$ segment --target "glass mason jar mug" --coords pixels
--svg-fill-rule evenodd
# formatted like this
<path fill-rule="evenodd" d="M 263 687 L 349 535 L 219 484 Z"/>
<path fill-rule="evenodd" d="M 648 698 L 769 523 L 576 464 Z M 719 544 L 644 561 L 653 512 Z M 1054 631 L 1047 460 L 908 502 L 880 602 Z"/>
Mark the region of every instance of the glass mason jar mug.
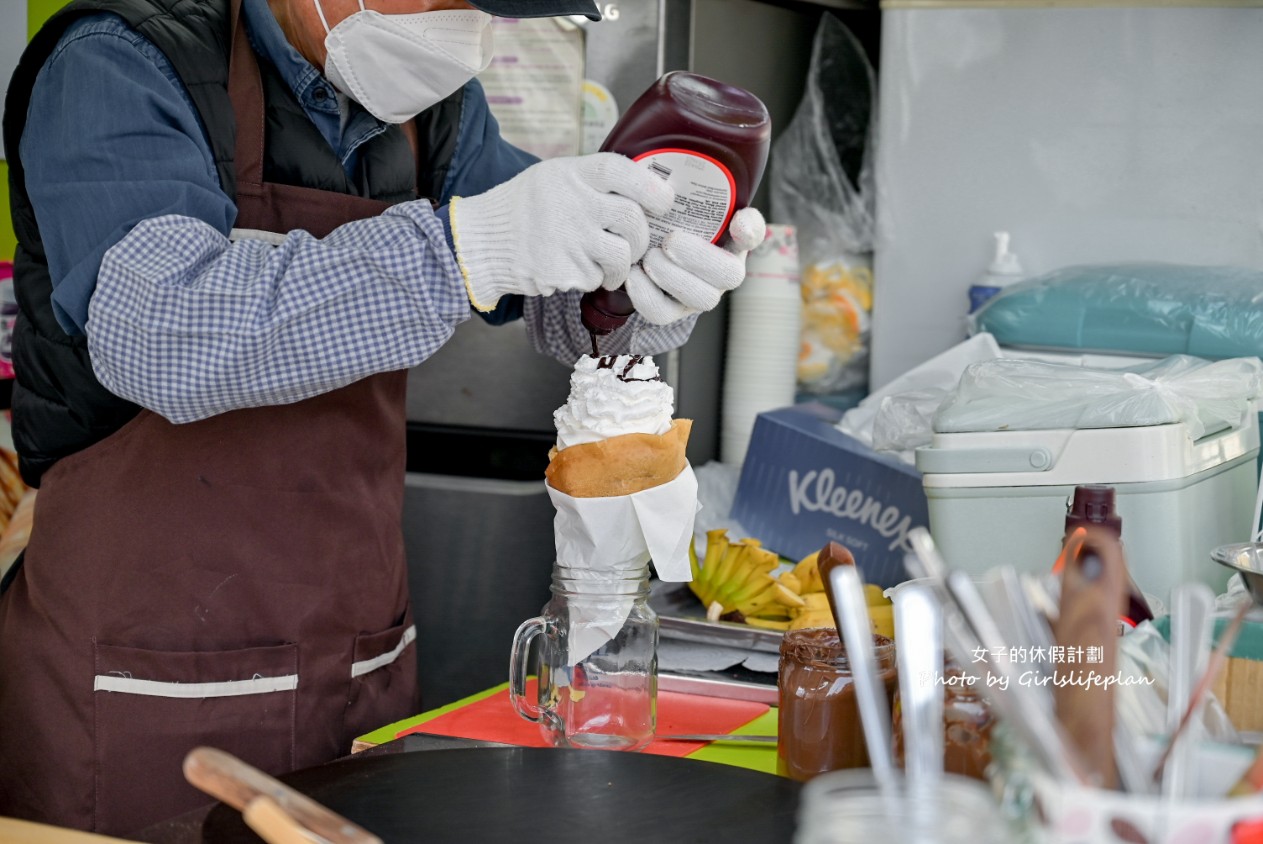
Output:
<path fill-rule="evenodd" d="M 793 844 L 868 844 L 885 841 L 902 844 L 1009 844 L 1023 840 L 1010 825 L 1001 808 L 986 785 L 972 778 L 946 773 L 929 788 L 914 789 L 904 780 L 902 772 L 896 772 L 893 779 L 894 789 L 884 794 L 870 767 L 822 773 L 805 784 L 801 792 Z"/>
<path fill-rule="evenodd" d="M 596 570 L 558 565 L 553 570 L 550 600 L 539 615 L 522 623 L 513 637 L 510 672 L 510 699 L 519 716 L 540 724 L 543 735 L 553 746 L 625 750 L 640 750 L 652 741 L 656 725 L 658 615 L 648 606 L 649 574 L 648 564 L 629 569 Z M 539 638 L 537 700 L 529 701 L 525 687 L 532 641 Z"/>

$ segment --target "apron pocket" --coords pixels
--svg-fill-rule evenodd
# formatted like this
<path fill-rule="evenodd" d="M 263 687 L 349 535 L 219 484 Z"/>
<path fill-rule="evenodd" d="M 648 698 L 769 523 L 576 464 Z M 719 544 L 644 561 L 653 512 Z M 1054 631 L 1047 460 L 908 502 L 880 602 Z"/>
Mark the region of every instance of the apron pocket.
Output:
<path fill-rule="evenodd" d="M 270 774 L 289 772 L 294 766 L 295 708 L 298 679 L 298 646 L 291 644 L 214 652 L 170 652 L 99 644 L 95 644 L 96 672 L 93 686 L 96 727 L 96 831 L 118 835 L 135 832 L 149 825 L 214 801 L 184 781 L 182 761 L 190 749 L 202 744 L 221 749 Z"/>
<path fill-rule="evenodd" d="M 344 745 L 348 750 L 355 737 L 418 713 L 418 702 L 416 692 L 416 627 L 409 619 L 380 633 L 358 635 L 355 640 L 350 693 L 344 724 Z"/>

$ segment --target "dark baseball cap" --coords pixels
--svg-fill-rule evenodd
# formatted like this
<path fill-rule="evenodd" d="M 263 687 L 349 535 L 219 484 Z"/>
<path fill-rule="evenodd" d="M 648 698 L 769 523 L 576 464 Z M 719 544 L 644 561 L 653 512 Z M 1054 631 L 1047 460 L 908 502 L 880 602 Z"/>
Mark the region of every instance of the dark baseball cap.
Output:
<path fill-rule="evenodd" d="M 491 15 L 514 18 L 529 18 L 574 15 L 583 15 L 592 20 L 601 20 L 601 13 L 595 0 L 467 0 L 472 6 Z"/>

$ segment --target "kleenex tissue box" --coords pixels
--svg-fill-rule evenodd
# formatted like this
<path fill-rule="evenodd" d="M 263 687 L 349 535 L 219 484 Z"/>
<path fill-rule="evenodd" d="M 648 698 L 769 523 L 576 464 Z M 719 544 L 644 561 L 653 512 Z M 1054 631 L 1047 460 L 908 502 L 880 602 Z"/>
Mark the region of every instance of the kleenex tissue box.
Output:
<path fill-rule="evenodd" d="M 903 562 L 910 529 L 928 526 L 928 509 L 919 471 L 895 458 L 875 451 L 834 427 L 840 412 L 820 403 L 807 403 L 759 414 L 756 420 L 742 470 L 731 516 L 753 537 L 781 556 L 796 560 L 822 548 L 831 539 L 850 549 L 866 581 L 886 588 L 907 579 Z"/>

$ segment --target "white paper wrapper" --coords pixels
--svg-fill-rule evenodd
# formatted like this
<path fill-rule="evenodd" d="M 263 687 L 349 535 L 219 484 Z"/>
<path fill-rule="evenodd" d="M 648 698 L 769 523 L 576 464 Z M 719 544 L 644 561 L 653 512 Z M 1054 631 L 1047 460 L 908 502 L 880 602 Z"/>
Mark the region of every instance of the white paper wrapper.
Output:
<path fill-rule="evenodd" d="M 651 561 L 659 579 L 670 582 L 688 582 L 691 577 L 688 555 L 698 504 L 697 497 L 698 483 L 690 465 L 686 465 L 683 471 L 670 482 L 631 495 L 601 498 L 574 498 L 547 485 L 548 493 L 557 511 L 554 522 L 557 564 L 590 574 L 594 592 L 600 592 L 600 583 L 612 573 L 639 569 Z M 617 635 L 634 602 L 632 596 L 602 604 L 599 609 L 571 607 L 571 619 L 569 665 L 575 665 Z M 573 587 L 582 593 L 582 584 L 577 582 Z"/>

